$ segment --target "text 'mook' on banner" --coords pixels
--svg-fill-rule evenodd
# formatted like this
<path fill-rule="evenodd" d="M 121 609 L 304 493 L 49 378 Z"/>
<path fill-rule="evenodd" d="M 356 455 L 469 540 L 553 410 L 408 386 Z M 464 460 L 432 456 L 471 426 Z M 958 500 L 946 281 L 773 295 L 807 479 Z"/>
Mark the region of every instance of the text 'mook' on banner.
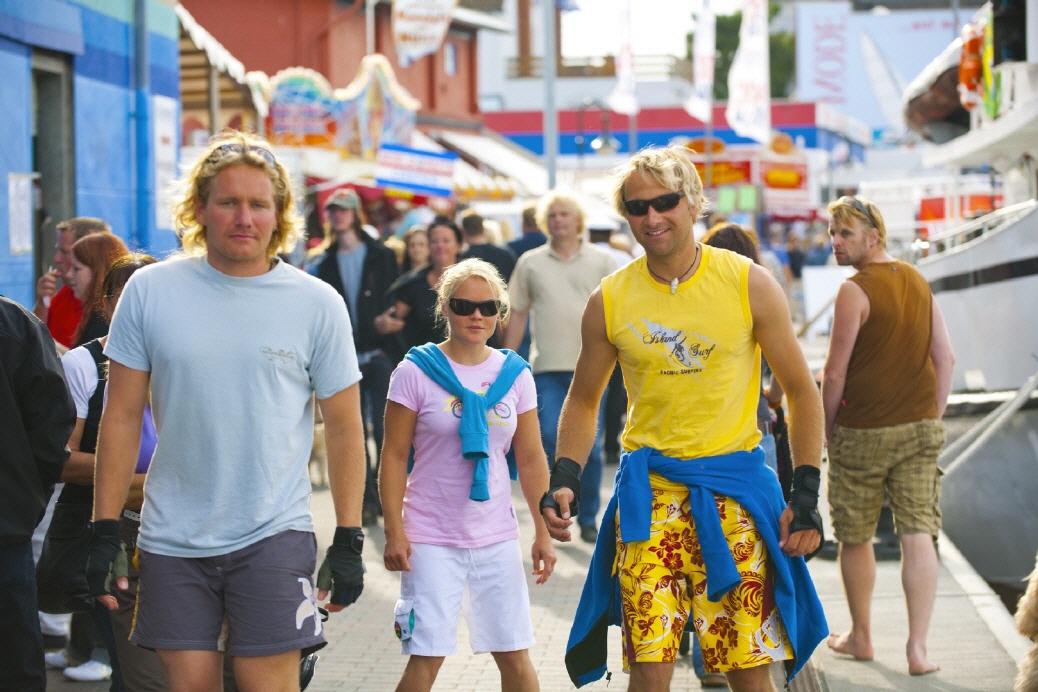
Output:
<path fill-rule="evenodd" d="M 413 149 L 397 145 L 384 144 L 377 152 L 375 173 L 376 183 L 379 187 L 410 191 L 428 195 L 448 198 L 453 195 L 454 168 L 458 156 L 451 152 L 437 152 Z"/>
<path fill-rule="evenodd" d="M 728 84 L 729 98 L 725 116 L 729 125 L 736 134 L 765 144 L 771 141 L 770 112 L 770 72 L 769 65 L 768 4 L 766 0 L 745 0 L 740 28 L 739 45 L 729 72 Z"/>
<path fill-rule="evenodd" d="M 416 60 L 439 50 L 443 42 L 457 4 L 457 0 L 393 0 L 392 9 L 392 27 L 395 47 L 401 67 L 406 67 Z"/>

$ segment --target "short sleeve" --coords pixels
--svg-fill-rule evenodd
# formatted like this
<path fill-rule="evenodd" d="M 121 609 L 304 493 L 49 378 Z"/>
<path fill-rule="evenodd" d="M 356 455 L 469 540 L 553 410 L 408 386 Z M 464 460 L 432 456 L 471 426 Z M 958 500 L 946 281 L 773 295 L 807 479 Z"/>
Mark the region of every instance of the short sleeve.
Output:
<path fill-rule="evenodd" d="M 532 303 L 529 293 L 528 268 L 527 254 L 525 254 L 518 260 L 508 284 L 509 298 L 511 304 L 511 308 L 520 312 L 529 312 Z"/>
<path fill-rule="evenodd" d="M 326 399 L 360 381 L 361 375 L 357 359 L 350 318 L 345 303 L 331 288 L 327 286 L 327 291 L 322 291 L 324 300 L 320 302 L 316 319 L 316 329 L 311 351 L 310 374 L 312 385 L 318 399 Z"/>
<path fill-rule="evenodd" d="M 95 361 L 86 348 L 79 347 L 69 350 L 61 359 L 67 383 L 75 405 L 77 418 L 86 419 L 89 407 L 89 401 L 96 390 L 98 383 L 97 369 Z"/>
<path fill-rule="evenodd" d="M 144 299 L 142 294 L 144 283 L 136 276 L 131 276 L 119 299 L 109 332 L 108 340 L 104 350 L 105 355 L 122 365 L 136 370 L 150 372 L 152 368 L 144 334 Z"/>
<path fill-rule="evenodd" d="M 522 414 L 537 408 L 537 398 L 535 382 L 530 368 L 524 368 L 513 385 L 516 397 L 516 409 L 519 414 Z"/>
<path fill-rule="evenodd" d="M 410 361 L 404 360 L 397 366 L 391 377 L 387 399 L 416 412 L 421 409 L 421 379 L 424 375 L 417 366 Z"/>

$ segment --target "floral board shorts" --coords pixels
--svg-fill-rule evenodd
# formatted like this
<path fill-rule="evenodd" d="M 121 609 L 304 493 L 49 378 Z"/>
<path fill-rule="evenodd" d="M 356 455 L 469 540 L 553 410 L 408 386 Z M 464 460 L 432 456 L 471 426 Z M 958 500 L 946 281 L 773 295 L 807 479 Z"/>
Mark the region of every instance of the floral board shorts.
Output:
<path fill-rule="evenodd" d="M 653 503 L 649 540 L 623 544 L 617 516 L 617 554 L 614 571 L 619 577 L 622 610 L 623 668 L 628 671 L 630 662 L 675 662 L 684 629 L 690 620 L 700 639 L 706 671 L 719 672 L 750 668 L 793 658 L 793 651 L 775 603 L 773 577 L 768 565 L 768 551 L 749 513 L 731 498 L 715 495 L 723 530 L 743 581 L 716 603 L 707 598 L 705 569 L 689 506 L 689 490 L 684 486 L 670 483 L 652 475 Z"/>

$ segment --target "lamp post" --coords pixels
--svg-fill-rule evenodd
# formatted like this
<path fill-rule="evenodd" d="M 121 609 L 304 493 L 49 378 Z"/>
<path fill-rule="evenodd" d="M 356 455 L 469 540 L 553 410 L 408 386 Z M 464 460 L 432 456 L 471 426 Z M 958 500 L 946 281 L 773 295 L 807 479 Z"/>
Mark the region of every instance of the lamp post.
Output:
<path fill-rule="evenodd" d="M 586 97 L 578 108 L 577 119 L 578 133 L 575 139 L 581 169 L 583 165 L 583 158 L 586 147 L 590 148 L 591 152 L 604 155 L 616 152 L 619 148 L 619 141 L 611 134 L 610 113 L 608 107 L 598 98 Z M 601 114 L 600 127 L 600 134 L 588 142 L 585 133 L 585 112 L 592 108 L 598 108 Z"/>

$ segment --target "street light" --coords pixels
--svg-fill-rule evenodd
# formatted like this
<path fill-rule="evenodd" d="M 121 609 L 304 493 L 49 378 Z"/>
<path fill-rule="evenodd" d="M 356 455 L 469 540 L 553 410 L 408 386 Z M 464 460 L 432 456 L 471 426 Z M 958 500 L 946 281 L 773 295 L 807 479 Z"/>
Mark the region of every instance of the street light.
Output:
<path fill-rule="evenodd" d="M 582 161 L 587 145 L 594 154 L 606 155 L 614 153 L 619 149 L 619 141 L 611 135 L 610 114 L 609 109 L 603 102 L 596 98 L 586 97 L 578 108 L 577 121 L 578 133 L 575 139 L 579 158 Z M 588 142 L 585 133 L 585 112 L 591 108 L 598 108 L 601 114 L 600 127 L 600 134 Z"/>

